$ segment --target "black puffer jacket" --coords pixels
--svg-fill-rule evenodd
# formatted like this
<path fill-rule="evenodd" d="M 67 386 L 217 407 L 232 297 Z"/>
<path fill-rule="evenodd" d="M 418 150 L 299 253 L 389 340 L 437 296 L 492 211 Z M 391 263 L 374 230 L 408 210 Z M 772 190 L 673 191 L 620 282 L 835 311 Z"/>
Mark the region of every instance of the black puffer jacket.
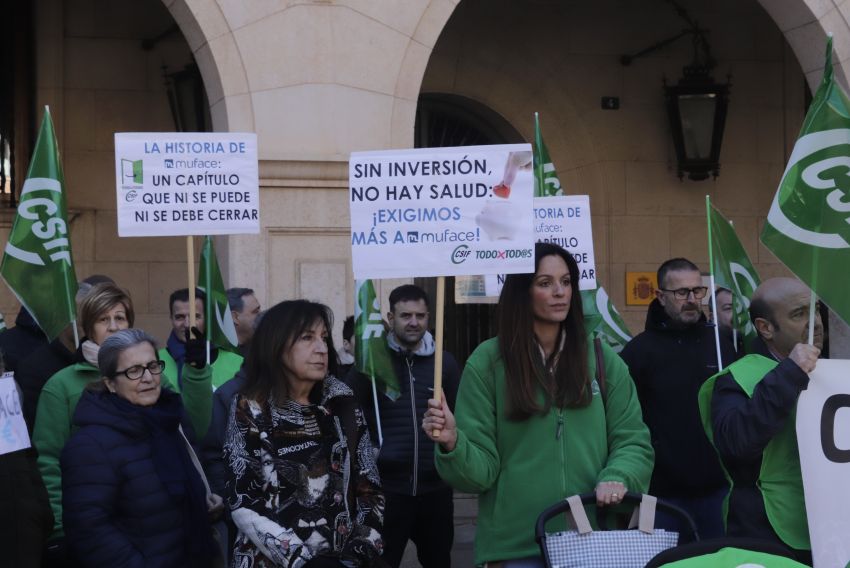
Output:
<path fill-rule="evenodd" d="M 395 401 L 379 391 L 378 398 L 383 441 L 378 460 L 378 465 L 384 491 L 407 495 L 419 495 L 447 487 L 437 473 L 434 463 L 434 444 L 426 435 L 421 426 L 429 397 L 433 398 L 433 388 L 435 357 L 434 340 L 430 333 L 426 333 L 417 352 L 402 351 L 391 334 L 388 341 L 395 371 L 400 386 L 400 395 Z M 366 417 L 373 440 L 378 442 L 377 425 L 371 380 L 353 368 L 349 374 L 346 381 L 353 389 Z M 454 408 L 461 373 L 451 353 L 443 352 L 443 389 L 450 408 Z"/>
<path fill-rule="evenodd" d="M 140 415 L 124 412 L 116 403 L 119 397 L 107 392 L 96 393 L 84 391 L 75 411 L 74 424 L 80 428 L 67 443 L 61 455 L 65 537 L 75 556 L 86 567 L 121 566 L 131 568 L 166 568 L 195 566 L 195 559 L 189 557 L 187 542 L 193 531 L 182 504 L 172 498 L 154 465 L 152 432 Z M 179 395 L 163 388 L 158 404 L 184 415 L 184 430 L 186 421 Z"/>
<path fill-rule="evenodd" d="M 649 428 L 655 452 L 655 466 L 649 492 L 660 497 L 696 497 L 713 492 L 727 484 L 716 453 L 705 434 L 701 421 L 698 403 L 698 392 L 703 383 L 718 371 L 714 332 L 714 328 L 702 316 L 697 324 L 684 329 L 674 327 L 657 298 L 649 306 L 645 331 L 630 341 L 620 354 L 628 365 L 642 407 L 644 420 Z M 725 366 L 737 359 L 737 355 L 729 341 L 721 337 L 721 355 Z"/>
<path fill-rule="evenodd" d="M 29 312 L 22 306 L 16 318 L 15 327 L 0 334 L 0 349 L 4 357 L 6 371 L 16 372 L 20 362 L 38 348 L 48 343 L 48 339 Z"/>

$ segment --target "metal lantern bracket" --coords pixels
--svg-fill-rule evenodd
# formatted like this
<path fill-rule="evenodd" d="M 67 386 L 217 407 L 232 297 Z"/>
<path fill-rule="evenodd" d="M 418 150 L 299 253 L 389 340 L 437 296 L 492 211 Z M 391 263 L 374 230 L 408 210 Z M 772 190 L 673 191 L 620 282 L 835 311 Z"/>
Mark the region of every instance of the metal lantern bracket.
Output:
<path fill-rule="evenodd" d="M 631 55 L 623 55 L 620 60 L 623 66 L 629 66 L 634 60 L 664 48 L 684 37 L 691 36 L 693 45 L 693 62 L 683 68 L 683 76 L 676 85 L 668 85 L 664 79 L 666 107 L 677 157 L 677 174 L 681 180 L 687 172 L 689 179 L 697 181 L 719 176 L 719 157 L 728 106 L 729 91 L 731 86 L 728 76 L 725 84 L 716 83 L 710 73 L 716 66 L 707 37 L 708 30 L 700 28 L 698 23 L 674 0 L 667 0 L 688 26 L 678 34 L 654 44 Z"/>

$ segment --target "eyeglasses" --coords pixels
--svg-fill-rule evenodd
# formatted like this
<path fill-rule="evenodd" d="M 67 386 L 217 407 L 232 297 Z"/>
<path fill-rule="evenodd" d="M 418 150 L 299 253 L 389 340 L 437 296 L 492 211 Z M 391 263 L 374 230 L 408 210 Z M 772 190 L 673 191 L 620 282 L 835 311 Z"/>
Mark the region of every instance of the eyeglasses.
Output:
<path fill-rule="evenodd" d="M 114 378 L 122 374 L 130 380 L 137 380 L 141 379 L 145 371 L 149 371 L 153 375 L 158 375 L 162 373 L 165 367 L 165 362 L 161 360 L 150 361 L 147 365 L 134 365 L 122 371 L 116 371 Z"/>
<path fill-rule="evenodd" d="M 662 291 L 672 293 L 676 299 L 682 300 L 688 298 L 691 293 L 695 299 L 702 299 L 707 295 L 708 288 L 704 286 L 698 286 L 700 287 L 688 288 L 681 288 L 673 290 L 658 288 Z"/>

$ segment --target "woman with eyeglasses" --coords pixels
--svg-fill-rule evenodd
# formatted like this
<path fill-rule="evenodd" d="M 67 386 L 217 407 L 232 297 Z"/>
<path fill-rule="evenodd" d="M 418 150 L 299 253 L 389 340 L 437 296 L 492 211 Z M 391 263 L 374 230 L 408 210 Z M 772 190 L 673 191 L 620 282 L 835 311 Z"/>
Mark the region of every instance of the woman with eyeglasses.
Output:
<path fill-rule="evenodd" d="M 44 386 L 39 397 L 32 442 L 38 453 L 38 466 L 47 489 L 54 516 L 54 529 L 48 542 L 45 554 L 49 561 L 59 564 L 66 562 L 65 543 L 63 534 L 62 481 L 59 459 L 63 448 L 70 437 L 75 409 L 86 386 L 100 381 L 102 376 L 98 366 L 98 358 L 101 345 L 113 334 L 133 327 L 134 319 L 133 302 L 128 292 L 111 282 L 103 282 L 92 287 L 79 306 L 80 322 L 84 336 L 75 355 L 76 362 L 53 375 Z M 190 416 L 209 416 L 212 394 L 209 376 L 206 381 L 185 385 L 182 394 Z M 173 385 L 173 377 L 162 376 L 162 381 L 168 385 Z"/>
<path fill-rule="evenodd" d="M 543 561 L 533 533 L 534 522 L 544 509 L 572 495 L 595 491 L 598 506 L 620 503 L 626 491 L 645 492 L 653 466 L 653 452 L 633 384 L 623 361 L 609 348 L 602 344 L 598 355 L 604 365 L 605 383 L 597 379 L 595 349 L 585 332 L 577 263 L 569 252 L 554 244 L 536 243 L 534 273 L 508 275 L 501 293 L 497 310 L 498 336 L 482 343 L 469 358 L 462 376 L 454 415 L 443 400 L 431 400 L 422 425 L 427 435 L 437 443 L 436 466 L 441 477 L 456 489 L 479 494 L 479 512 L 475 543 L 475 564 L 511 568 L 543 568 Z M 564 530 L 565 523 L 561 519 L 550 521 L 550 529 Z"/>
<path fill-rule="evenodd" d="M 155 340 L 140 329 L 128 329 L 113 334 L 99 346 L 98 363 L 101 380 L 89 385 L 80 398 L 74 417 L 75 432 L 61 454 L 65 536 L 73 557 L 84 567 L 141 566 L 210 568 L 215 547 L 212 537 L 210 516 L 221 510 L 222 500 L 210 493 L 198 461 L 182 429 L 186 416 L 180 396 L 162 385 L 163 361 L 158 360 Z"/>

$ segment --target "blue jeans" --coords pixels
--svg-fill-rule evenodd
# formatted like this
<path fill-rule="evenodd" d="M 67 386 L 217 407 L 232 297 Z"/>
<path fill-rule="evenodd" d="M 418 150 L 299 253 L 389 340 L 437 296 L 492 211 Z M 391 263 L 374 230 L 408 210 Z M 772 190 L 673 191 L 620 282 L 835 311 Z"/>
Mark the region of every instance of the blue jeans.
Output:
<path fill-rule="evenodd" d="M 701 539 L 718 538 L 725 535 L 722 511 L 722 502 L 728 492 L 728 488 L 723 488 L 704 496 L 693 498 L 659 497 L 663 501 L 679 507 L 689 514 L 693 519 Z M 656 527 L 676 531 L 683 535 L 690 532 L 679 522 L 678 518 L 666 513 L 659 509 L 656 515 Z"/>

